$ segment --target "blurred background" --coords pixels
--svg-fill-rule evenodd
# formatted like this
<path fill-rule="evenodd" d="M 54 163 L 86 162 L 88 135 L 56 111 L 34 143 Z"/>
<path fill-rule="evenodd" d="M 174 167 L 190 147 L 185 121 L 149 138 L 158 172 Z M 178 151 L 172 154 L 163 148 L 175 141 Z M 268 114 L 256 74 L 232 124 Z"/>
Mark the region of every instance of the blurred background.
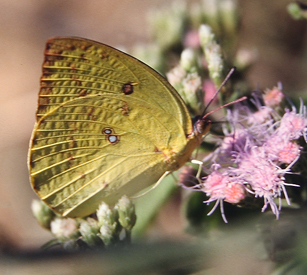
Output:
<path fill-rule="evenodd" d="M 77 36 L 92 39 L 118 48 L 131 49 L 136 45 L 155 41 L 151 33 L 147 15 L 154 9 L 168 8 L 173 2 L 175 6 L 177 1 L 121 0 L 81 0 L 39 0 L 23 1 L 11 0 L 0 2 L 0 96 L 0 158 L 0 235 L 3 243 L 9 243 L 19 249 L 35 249 L 51 239 L 50 233 L 39 226 L 33 216 L 30 207 L 32 199 L 36 197 L 30 186 L 27 167 L 27 155 L 29 140 L 33 129 L 45 43 L 48 38 L 55 36 Z M 271 0 L 245 1 L 238 1 L 240 19 L 239 26 L 238 47 L 252 50 L 257 53 L 254 63 L 247 72 L 246 79 L 251 87 L 270 88 L 282 81 L 284 94 L 296 92 L 300 96 L 306 88 L 307 73 L 306 28 L 306 21 L 294 21 L 287 12 L 287 5 L 292 1 L 280 0 Z M 156 220 L 152 234 L 181 239 L 184 237 L 179 210 L 170 202 Z M 197 1 L 185 1 L 190 4 Z"/>

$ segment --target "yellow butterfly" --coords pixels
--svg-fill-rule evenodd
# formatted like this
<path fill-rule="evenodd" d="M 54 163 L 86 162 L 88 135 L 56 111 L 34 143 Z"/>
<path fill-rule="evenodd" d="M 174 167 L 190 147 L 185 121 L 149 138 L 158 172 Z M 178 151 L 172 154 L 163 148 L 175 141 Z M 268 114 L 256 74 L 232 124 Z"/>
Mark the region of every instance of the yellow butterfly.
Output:
<path fill-rule="evenodd" d="M 113 205 L 124 194 L 130 196 L 155 183 L 163 176 L 180 168 L 189 160 L 194 149 L 201 144 L 203 135 L 207 133 L 210 127 L 210 121 L 201 116 L 193 126 L 187 107 L 178 93 L 161 75 L 140 61 L 107 45 L 81 38 L 66 37 L 47 40 L 37 111 L 37 121 L 32 135 L 29 153 L 29 167 L 32 186 L 35 191 L 51 208 L 65 216 L 74 217 L 85 216 L 94 212 L 102 201 Z"/>

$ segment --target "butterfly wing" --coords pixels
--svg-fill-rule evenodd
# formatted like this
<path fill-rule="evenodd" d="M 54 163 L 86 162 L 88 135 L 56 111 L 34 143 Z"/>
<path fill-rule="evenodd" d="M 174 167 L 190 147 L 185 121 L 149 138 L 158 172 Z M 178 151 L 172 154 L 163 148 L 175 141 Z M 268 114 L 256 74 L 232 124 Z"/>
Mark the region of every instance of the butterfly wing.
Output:
<path fill-rule="evenodd" d="M 130 56 L 106 45 L 80 38 L 54 38 L 47 42 L 37 113 L 37 122 L 32 135 L 29 157 L 29 168 L 33 188 L 44 201 L 61 214 L 72 217 L 89 215 L 96 210 L 100 202 L 114 203 L 123 195 L 131 195 L 156 182 L 166 171 L 178 169 L 188 158 L 191 150 L 186 150 L 187 136 L 192 130 L 191 120 L 187 109 L 181 98 L 168 82 L 150 67 Z M 178 164 L 177 158 L 183 159 Z"/>
<path fill-rule="evenodd" d="M 173 117 L 140 99 L 128 98 L 124 95 L 115 95 L 111 93 L 97 96 L 88 96 L 63 103 L 46 114 L 37 122 L 32 138 L 29 163 L 32 184 L 33 188 L 44 201 L 59 213 L 72 217 L 89 215 L 96 210 L 101 200 L 111 204 L 116 202 L 123 194 L 131 195 L 156 182 L 165 171 L 179 168 L 172 166 L 171 156 L 176 155 L 185 148 L 186 142 L 183 129 L 177 121 L 173 122 Z"/>
<path fill-rule="evenodd" d="M 43 74 L 41 78 L 41 89 L 40 89 L 37 115 L 37 119 L 60 104 L 74 98 L 82 97 L 88 95 L 109 93 L 120 94 L 124 94 L 126 87 L 131 87 L 129 97 L 135 97 L 143 100 L 161 109 L 166 113 L 172 115 L 174 120 L 178 120 L 187 135 L 192 132 L 192 126 L 190 116 L 186 106 L 182 99 L 176 91 L 161 75 L 145 64 L 138 60 L 118 50 L 103 44 L 82 38 L 66 37 L 57 37 L 47 41 L 45 52 L 45 59 L 43 65 Z"/>

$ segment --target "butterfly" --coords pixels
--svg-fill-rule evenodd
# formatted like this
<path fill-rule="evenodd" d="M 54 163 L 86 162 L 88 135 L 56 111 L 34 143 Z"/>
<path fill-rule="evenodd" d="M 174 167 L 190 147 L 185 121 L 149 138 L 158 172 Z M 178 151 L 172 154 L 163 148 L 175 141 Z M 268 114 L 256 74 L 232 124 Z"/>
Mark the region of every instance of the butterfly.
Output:
<path fill-rule="evenodd" d="M 204 135 L 210 130 L 210 120 L 201 115 L 193 125 L 188 109 L 177 91 L 157 72 L 145 64 L 129 55 L 107 45 L 81 38 L 69 37 L 57 37 L 47 40 L 36 117 L 36 123 L 31 137 L 28 163 L 32 187 L 39 197 L 54 210 L 64 216 L 73 217 L 86 216 L 94 212 L 102 201 L 113 205 L 123 194 L 130 196 L 155 183 L 165 175 L 180 168 L 189 161 L 195 148 L 199 146 Z"/>

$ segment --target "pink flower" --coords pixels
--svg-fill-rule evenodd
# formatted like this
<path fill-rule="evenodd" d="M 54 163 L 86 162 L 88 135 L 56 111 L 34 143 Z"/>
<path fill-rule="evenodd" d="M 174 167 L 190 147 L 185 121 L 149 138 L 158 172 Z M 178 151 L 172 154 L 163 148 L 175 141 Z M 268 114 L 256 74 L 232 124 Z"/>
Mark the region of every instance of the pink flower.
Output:
<path fill-rule="evenodd" d="M 276 133 L 269 138 L 268 139 L 265 143 L 264 146 L 269 159 L 273 161 L 275 161 L 280 164 L 282 163 L 289 164 L 299 157 L 301 151 L 299 145 L 287 139 L 286 140 L 286 135 L 281 135 L 280 131 L 276 131 Z"/>
<path fill-rule="evenodd" d="M 234 151 L 238 151 L 246 146 L 246 142 L 247 143 L 249 138 L 248 135 L 249 133 L 247 132 L 243 129 L 235 129 L 233 133 L 227 134 L 229 135 L 225 136 L 220 146 L 221 149 L 224 155 L 225 153 L 227 156 L 231 156 Z"/>
<path fill-rule="evenodd" d="M 282 169 L 275 163 L 273 161 L 268 154 L 265 146 L 255 146 L 243 152 L 238 152 L 235 162 L 237 163 L 237 167 L 230 168 L 235 178 L 241 179 L 248 188 L 250 193 L 254 194 L 256 198 L 259 197 L 264 199 L 264 205 L 261 211 L 264 211 L 269 204 L 272 210 L 278 219 L 280 208 L 276 206 L 275 199 L 280 198 L 283 192 L 288 204 L 291 204 L 284 186 L 296 186 L 298 185 L 286 183 L 285 180 L 284 175 L 289 172 L 291 168 L 297 160 L 298 158 L 293 159 L 286 169 Z"/>
<path fill-rule="evenodd" d="M 300 149 L 298 145 L 299 144 L 294 143 L 289 141 L 290 142 L 285 143 L 283 149 L 281 150 L 280 151 L 278 155 L 279 157 L 279 161 L 283 163 L 289 164 L 299 157 L 300 153 Z"/>
<path fill-rule="evenodd" d="M 258 125 L 265 122 L 271 118 L 272 109 L 269 107 L 264 106 L 249 116 L 248 121 L 249 124 L 258 124 Z"/>
<path fill-rule="evenodd" d="M 275 107 L 279 105 L 282 101 L 284 97 L 283 93 L 282 92 L 279 88 L 275 87 L 273 89 L 265 91 L 265 93 L 263 97 L 265 105 L 271 107 Z"/>
<path fill-rule="evenodd" d="M 227 202 L 234 204 L 238 203 L 245 198 L 245 190 L 242 184 L 232 182 L 230 183 L 229 183 L 225 189 L 225 199 L 223 199 Z"/>
<path fill-rule="evenodd" d="M 203 189 L 207 196 L 210 197 L 210 200 L 224 199 L 225 195 L 225 188 L 226 188 L 229 181 L 229 180 L 228 176 L 224 175 L 220 172 L 218 171 L 214 171 L 207 177 L 203 183 L 204 187 Z"/>
<path fill-rule="evenodd" d="M 209 216 L 220 204 L 220 209 L 223 220 L 227 222 L 224 212 L 223 202 L 234 203 L 238 203 L 245 198 L 247 191 L 256 198 L 263 198 L 263 203 L 262 212 L 264 212 L 269 206 L 278 220 L 280 214 L 282 197 L 284 197 L 288 205 L 290 205 L 290 200 L 287 193 L 286 186 L 291 186 L 298 187 L 298 185 L 287 183 L 285 179 L 285 174 L 292 174 L 291 169 L 300 157 L 301 149 L 296 140 L 303 136 L 307 143 L 307 125 L 306 108 L 302 103 L 299 112 L 292 106 L 292 111 L 286 110 L 283 116 L 277 111 L 284 96 L 279 88 L 274 88 L 265 94 L 263 98 L 255 93 L 251 101 L 254 105 L 254 110 L 247 105 L 241 104 L 237 104 L 232 112 L 228 110 L 227 114 L 228 126 L 223 125 L 224 139 L 219 141 L 219 146 L 210 156 L 205 158 L 205 162 L 211 159 L 212 165 L 212 171 L 203 181 L 201 185 L 198 184 L 194 190 L 205 192 L 209 199 L 204 202 L 208 204 L 215 201 L 215 205 L 208 214 Z M 263 101 L 267 104 L 263 106 Z"/>
<path fill-rule="evenodd" d="M 217 201 L 212 209 L 207 215 L 211 215 L 215 210 L 218 205 L 220 205 L 221 214 L 223 219 L 226 224 L 228 222 L 224 213 L 223 200 L 227 202 L 235 204 L 241 201 L 245 196 L 245 190 L 242 184 L 232 181 L 232 178 L 216 169 L 220 166 L 214 165 L 215 170 L 207 177 L 203 180 L 203 190 L 209 198 L 205 203 L 209 204 L 210 202 Z"/>
<path fill-rule="evenodd" d="M 289 139 L 294 140 L 292 139 L 297 139 L 303 135 L 307 124 L 305 115 L 303 114 L 298 113 L 297 114 L 295 110 L 291 111 L 292 112 L 287 111 L 282 118 L 280 122 L 280 125 L 279 130 L 282 134 L 287 136 Z"/>

